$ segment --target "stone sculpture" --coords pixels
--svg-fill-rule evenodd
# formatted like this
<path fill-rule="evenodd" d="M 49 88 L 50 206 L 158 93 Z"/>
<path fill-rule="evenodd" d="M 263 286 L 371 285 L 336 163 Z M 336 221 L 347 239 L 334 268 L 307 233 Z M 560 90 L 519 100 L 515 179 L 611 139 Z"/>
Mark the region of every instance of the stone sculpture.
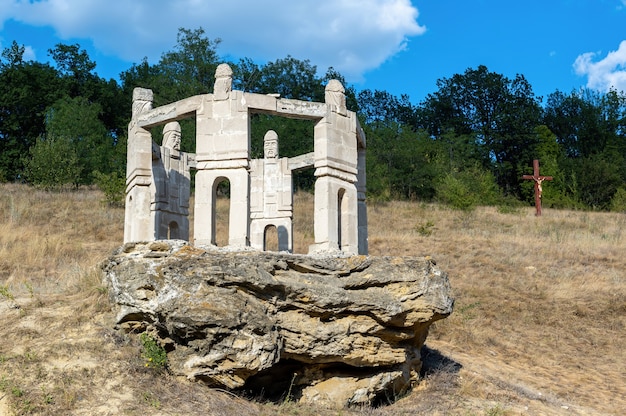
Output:
<path fill-rule="evenodd" d="M 151 183 L 153 198 L 151 211 L 154 212 L 155 234 L 156 239 L 189 239 L 189 220 L 190 180 L 190 155 L 180 151 L 181 129 L 178 122 L 168 122 L 163 129 L 163 139 L 162 146 L 153 145 L 152 161 L 152 175 L 154 179 Z"/>
<path fill-rule="evenodd" d="M 326 87 L 324 104 L 232 90 L 232 70 L 224 63 L 217 68 L 213 93 L 195 96 L 153 109 L 153 91 L 135 88 L 128 137 L 127 187 L 124 244 L 103 266 L 105 282 L 116 309 L 118 326 L 133 332 L 150 331 L 168 351 L 168 370 L 216 386 L 282 395 L 289 394 L 298 401 L 335 406 L 372 404 L 379 398 L 401 394 L 417 379 L 421 365 L 420 351 L 431 323 L 452 313 L 453 302 L 447 277 L 429 258 L 368 258 L 365 194 L 365 138 L 355 113 L 347 110 L 344 86 L 332 79 Z M 263 159 L 250 159 L 250 117 L 254 112 L 314 121 L 314 152 L 288 158 L 279 156 L 279 136 L 271 130 L 265 134 Z M 289 253 L 293 249 L 292 222 L 293 217 L 292 172 L 314 167 L 314 242 L 308 256 Z M 218 185 L 226 179 L 230 184 L 229 240 L 227 248 L 215 248 L 216 197 Z M 195 154 L 180 151 L 181 130 L 178 120 L 196 118 Z M 189 234 L 190 169 L 195 169 L 194 236 Z M 277 228 L 280 253 L 265 253 L 267 227 Z M 163 126 L 163 141 L 160 146 L 152 141 L 151 129 Z"/>
<path fill-rule="evenodd" d="M 314 244 L 309 248 L 310 253 L 321 252 L 351 254 L 367 254 L 367 225 L 365 201 L 365 138 L 355 113 L 346 109 L 344 88 L 338 80 L 332 80 L 327 84 L 324 104 L 232 90 L 232 71 L 228 65 L 222 64 L 217 67 L 213 93 L 195 96 L 152 109 L 153 91 L 140 88 L 134 90 L 132 119 L 129 125 L 128 146 L 126 213 L 124 242 L 152 241 L 175 236 L 198 245 L 215 245 L 215 214 L 216 192 L 219 183 L 226 180 L 231 184 L 228 246 L 261 248 L 265 245 L 259 240 L 260 230 L 271 224 L 279 229 L 280 249 L 291 250 L 291 206 L 289 193 L 284 189 L 289 181 L 289 172 L 309 167 L 315 168 L 315 193 Z M 161 167 L 153 168 L 153 146 L 150 129 L 186 118 L 196 118 L 195 155 L 172 150 L 169 157 L 159 156 L 162 162 L 170 160 L 178 173 L 187 179 L 189 169 L 197 169 L 195 178 L 194 235 L 190 236 L 183 193 L 177 208 L 163 208 L 155 193 L 160 191 L 165 176 Z M 314 153 L 283 160 L 276 155 L 254 162 L 250 157 L 250 116 L 253 112 L 314 121 Z M 258 186 L 258 177 L 261 164 L 264 172 L 281 184 L 278 188 L 262 186 L 283 202 L 272 203 L 272 196 L 263 196 L 262 215 L 259 206 L 260 196 L 251 194 L 251 186 Z M 179 228 L 172 232 L 173 223 Z M 181 182 L 176 182 L 171 186 L 180 186 Z"/>
<path fill-rule="evenodd" d="M 266 230 L 271 226 L 276 227 L 278 238 L 278 250 L 292 252 L 293 248 L 292 205 L 293 196 L 292 191 L 292 177 L 288 158 L 278 158 L 278 135 L 270 129 L 264 137 L 264 158 L 251 161 L 250 171 L 251 183 L 250 210 L 250 246 L 260 250 L 265 250 L 265 240 Z"/>

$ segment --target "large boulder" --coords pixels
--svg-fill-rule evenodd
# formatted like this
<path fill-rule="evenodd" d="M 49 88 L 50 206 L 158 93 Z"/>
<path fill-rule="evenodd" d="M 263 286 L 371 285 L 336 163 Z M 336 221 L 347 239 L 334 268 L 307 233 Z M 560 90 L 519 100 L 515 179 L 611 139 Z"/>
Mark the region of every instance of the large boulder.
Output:
<path fill-rule="evenodd" d="M 396 395 L 407 389 L 418 376 L 421 366 L 420 351 L 432 323 L 452 313 L 453 301 L 447 276 L 429 258 L 308 256 L 254 251 L 235 251 L 196 248 L 175 240 L 125 244 L 103 264 L 104 278 L 117 313 L 117 325 L 128 330 L 142 331 L 149 328 L 155 331 L 168 351 L 169 370 L 173 373 L 228 389 L 241 389 L 279 395 L 289 394 L 292 399 L 336 406 L 371 403 L 382 395 Z"/>

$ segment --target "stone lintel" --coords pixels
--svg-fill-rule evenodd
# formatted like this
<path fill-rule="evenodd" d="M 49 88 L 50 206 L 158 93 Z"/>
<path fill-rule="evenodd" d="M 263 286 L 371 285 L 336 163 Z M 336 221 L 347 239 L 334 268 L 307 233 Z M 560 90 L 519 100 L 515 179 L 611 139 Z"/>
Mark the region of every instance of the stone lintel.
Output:
<path fill-rule="evenodd" d="M 327 113 L 327 105 L 323 103 L 320 103 L 305 101 L 290 99 L 279 99 L 277 105 L 277 110 L 276 114 L 281 116 L 295 118 L 310 119 L 314 120 L 324 118 Z"/>
<path fill-rule="evenodd" d="M 293 215 L 292 215 L 291 211 L 277 211 L 274 213 L 267 213 L 263 211 L 251 211 L 250 216 L 251 219 L 257 219 L 261 220 L 265 219 L 269 220 L 284 219 L 292 219 Z"/>
<path fill-rule="evenodd" d="M 155 126 L 164 124 L 171 121 L 175 121 L 192 117 L 195 112 L 201 107 L 204 96 L 200 95 L 191 97 L 169 104 L 164 105 L 142 113 L 137 117 L 137 124 L 143 128 L 150 128 Z"/>
<path fill-rule="evenodd" d="M 246 159 L 232 159 L 228 160 L 198 160 L 196 163 L 196 169 L 199 170 L 224 169 L 228 169 L 249 168 L 249 161 Z"/>
<path fill-rule="evenodd" d="M 131 193 L 133 189 L 137 188 L 141 188 L 148 189 L 152 183 L 151 177 L 141 176 L 136 176 L 133 178 L 127 179 L 125 189 L 125 193 L 127 194 Z"/>
<path fill-rule="evenodd" d="M 300 155 L 289 159 L 289 171 L 298 171 L 314 167 L 314 151 L 306 154 Z"/>
<path fill-rule="evenodd" d="M 255 112 L 266 112 L 274 115 L 277 111 L 277 97 L 270 95 L 259 94 L 253 93 L 247 93 L 243 92 L 243 98 L 241 102 L 243 108 L 248 107 L 246 108 Z"/>

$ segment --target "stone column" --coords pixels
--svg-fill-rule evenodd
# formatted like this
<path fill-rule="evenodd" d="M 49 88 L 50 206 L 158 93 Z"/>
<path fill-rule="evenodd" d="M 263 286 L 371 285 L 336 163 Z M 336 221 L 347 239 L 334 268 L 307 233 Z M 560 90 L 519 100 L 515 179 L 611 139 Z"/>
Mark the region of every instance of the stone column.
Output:
<path fill-rule="evenodd" d="M 344 89 L 340 82 L 332 79 L 327 86 L 325 99 L 327 107 L 326 117 L 319 121 L 314 128 L 315 140 L 315 176 L 317 177 L 315 187 L 315 213 L 314 224 L 315 244 L 309 248 L 309 253 L 340 250 L 348 254 L 358 254 L 358 201 L 356 185 L 357 179 L 357 157 L 356 115 L 346 109 Z"/>
<path fill-rule="evenodd" d="M 249 197 L 250 191 L 248 170 L 250 142 L 249 135 L 249 120 L 247 107 L 243 106 L 243 93 L 239 91 L 232 91 L 232 71 L 228 65 L 222 64 L 217 68 L 213 94 L 207 96 L 196 114 L 197 119 L 196 156 L 197 164 L 194 233 L 196 244 L 215 244 L 215 187 L 224 179 L 228 179 L 230 183 L 229 245 L 247 247 L 249 232 Z"/>
<path fill-rule="evenodd" d="M 133 92 L 132 116 L 128 131 L 126 194 L 124 242 L 151 241 L 155 239 L 155 225 L 152 221 L 150 212 L 151 198 L 152 142 L 150 131 L 138 126 L 137 120 L 141 113 L 152 109 L 153 93 L 150 89 L 135 88 Z"/>

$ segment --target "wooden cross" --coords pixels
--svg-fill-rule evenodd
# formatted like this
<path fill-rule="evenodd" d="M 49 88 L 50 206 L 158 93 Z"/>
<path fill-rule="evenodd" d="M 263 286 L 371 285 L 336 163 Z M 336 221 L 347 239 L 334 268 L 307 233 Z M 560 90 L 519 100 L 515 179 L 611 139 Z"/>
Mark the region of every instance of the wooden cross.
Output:
<path fill-rule="evenodd" d="M 541 216 L 541 204 L 542 186 L 542 182 L 545 180 L 551 181 L 554 178 L 551 176 L 539 176 L 539 161 L 535 159 L 533 162 L 533 175 L 523 175 L 522 178 L 526 180 L 534 180 L 535 201 L 536 211 L 536 216 Z"/>

